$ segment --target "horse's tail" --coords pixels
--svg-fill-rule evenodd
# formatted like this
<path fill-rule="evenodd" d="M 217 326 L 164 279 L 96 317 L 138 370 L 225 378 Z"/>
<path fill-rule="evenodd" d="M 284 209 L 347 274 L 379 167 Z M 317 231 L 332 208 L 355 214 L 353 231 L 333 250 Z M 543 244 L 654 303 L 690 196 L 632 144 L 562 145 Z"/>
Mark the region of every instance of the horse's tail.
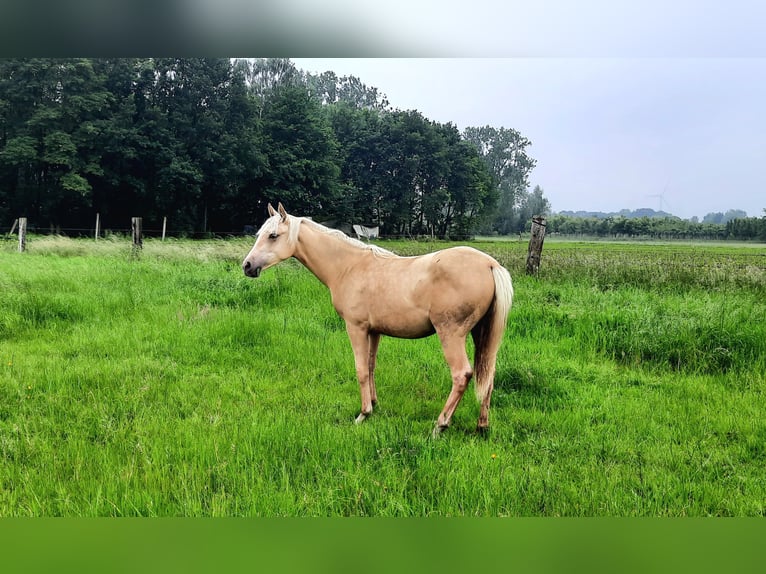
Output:
<path fill-rule="evenodd" d="M 488 311 L 475 327 L 472 332 L 475 348 L 474 361 L 475 389 L 476 397 L 480 404 L 492 393 L 497 354 L 501 343 L 506 325 L 507 317 L 511 308 L 513 296 L 513 289 L 510 274 L 505 268 L 499 265 L 491 267 L 495 288 L 493 301 Z"/>

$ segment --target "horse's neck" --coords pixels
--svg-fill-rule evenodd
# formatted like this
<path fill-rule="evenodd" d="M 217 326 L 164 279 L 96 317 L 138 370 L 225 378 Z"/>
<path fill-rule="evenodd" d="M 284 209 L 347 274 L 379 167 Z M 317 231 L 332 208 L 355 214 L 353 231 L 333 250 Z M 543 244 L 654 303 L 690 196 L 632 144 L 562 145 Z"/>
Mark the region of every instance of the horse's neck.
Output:
<path fill-rule="evenodd" d="M 314 228 L 308 224 L 302 225 L 298 238 L 294 256 L 305 266 L 323 283 L 332 290 L 336 279 L 363 257 L 367 252 L 358 248 L 341 238 Z"/>

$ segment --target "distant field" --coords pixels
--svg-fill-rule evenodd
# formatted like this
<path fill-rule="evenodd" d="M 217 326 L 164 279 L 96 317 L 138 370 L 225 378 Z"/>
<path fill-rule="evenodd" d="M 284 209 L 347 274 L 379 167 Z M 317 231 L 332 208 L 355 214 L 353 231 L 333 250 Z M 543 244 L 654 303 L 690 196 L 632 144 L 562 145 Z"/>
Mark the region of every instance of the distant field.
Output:
<path fill-rule="evenodd" d="M 350 346 L 324 286 L 293 260 L 251 281 L 238 268 L 253 240 L 148 241 L 137 258 L 125 240 L 30 239 L 28 253 L 16 254 L 14 242 L 0 242 L 0 516 L 764 516 L 766 510 L 766 248 L 752 245 L 546 241 L 539 278 L 523 275 L 526 242 L 479 240 L 471 244 L 496 256 L 512 272 L 516 296 L 500 356 L 488 438 L 473 432 L 479 409 L 470 391 L 459 406 L 450 429 L 434 441 L 430 432 L 450 389 L 449 375 L 437 340 L 382 340 L 377 371 L 379 406 L 363 425 L 352 424 L 360 403 Z M 405 256 L 441 248 L 446 243 L 393 241 L 381 244 Z"/>

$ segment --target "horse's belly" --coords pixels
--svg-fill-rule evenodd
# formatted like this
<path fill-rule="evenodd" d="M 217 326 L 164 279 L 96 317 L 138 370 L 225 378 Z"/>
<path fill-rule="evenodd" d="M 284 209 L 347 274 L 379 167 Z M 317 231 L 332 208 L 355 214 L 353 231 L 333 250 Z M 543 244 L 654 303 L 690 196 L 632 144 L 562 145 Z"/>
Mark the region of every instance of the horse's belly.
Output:
<path fill-rule="evenodd" d="M 434 328 L 427 311 L 410 302 L 398 301 L 392 301 L 384 296 L 379 296 L 377 300 L 368 307 L 365 317 L 369 330 L 375 332 L 389 336 L 401 338 L 421 338 L 434 333 Z"/>
<path fill-rule="evenodd" d="M 384 335 L 401 338 L 420 338 L 430 335 L 435 332 L 428 313 L 428 304 L 419 293 L 418 282 L 413 286 L 403 279 L 401 273 L 387 273 L 376 275 L 368 273 L 360 284 L 352 286 L 350 281 L 333 293 L 333 304 L 336 310 L 346 322 L 367 330 Z"/>
<path fill-rule="evenodd" d="M 402 317 L 401 319 L 393 320 L 388 319 L 384 320 L 370 320 L 370 330 L 374 332 L 389 336 L 398 338 L 413 339 L 425 337 L 431 335 L 435 332 L 432 324 L 428 318 L 423 319 Z"/>

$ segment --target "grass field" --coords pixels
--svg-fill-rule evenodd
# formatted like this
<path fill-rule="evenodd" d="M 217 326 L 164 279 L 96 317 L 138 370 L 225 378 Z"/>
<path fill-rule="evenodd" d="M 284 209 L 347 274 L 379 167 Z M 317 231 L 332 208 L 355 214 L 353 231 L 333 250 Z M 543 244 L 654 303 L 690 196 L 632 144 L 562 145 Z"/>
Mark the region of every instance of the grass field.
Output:
<path fill-rule="evenodd" d="M 252 240 L 146 242 L 142 253 L 134 258 L 125 239 L 87 240 L 32 238 L 24 255 L 10 241 L 0 244 L 0 516 L 764 516 L 766 501 L 766 248 L 711 245 L 546 242 L 539 278 L 523 275 L 526 243 L 489 241 L 472 243 L 495 256 L 512 271 L 516 296 L 498 363 L 489 437 L 474 434 L 478 405 L 469 391 L 457 411 L 450 429 L 435 441 L 430 433 L 449 391 L 449 376 L 437 339 L 381 341 L 377 373 L 379 404 L 370 420 L 354 426 L 359 400 L 350 345 L 324 287 L 294 260 L 247 280 L 238 267 Z M 385 246 L 403 255 L 438 249 L 444 243 L 386 242 Z"/>

